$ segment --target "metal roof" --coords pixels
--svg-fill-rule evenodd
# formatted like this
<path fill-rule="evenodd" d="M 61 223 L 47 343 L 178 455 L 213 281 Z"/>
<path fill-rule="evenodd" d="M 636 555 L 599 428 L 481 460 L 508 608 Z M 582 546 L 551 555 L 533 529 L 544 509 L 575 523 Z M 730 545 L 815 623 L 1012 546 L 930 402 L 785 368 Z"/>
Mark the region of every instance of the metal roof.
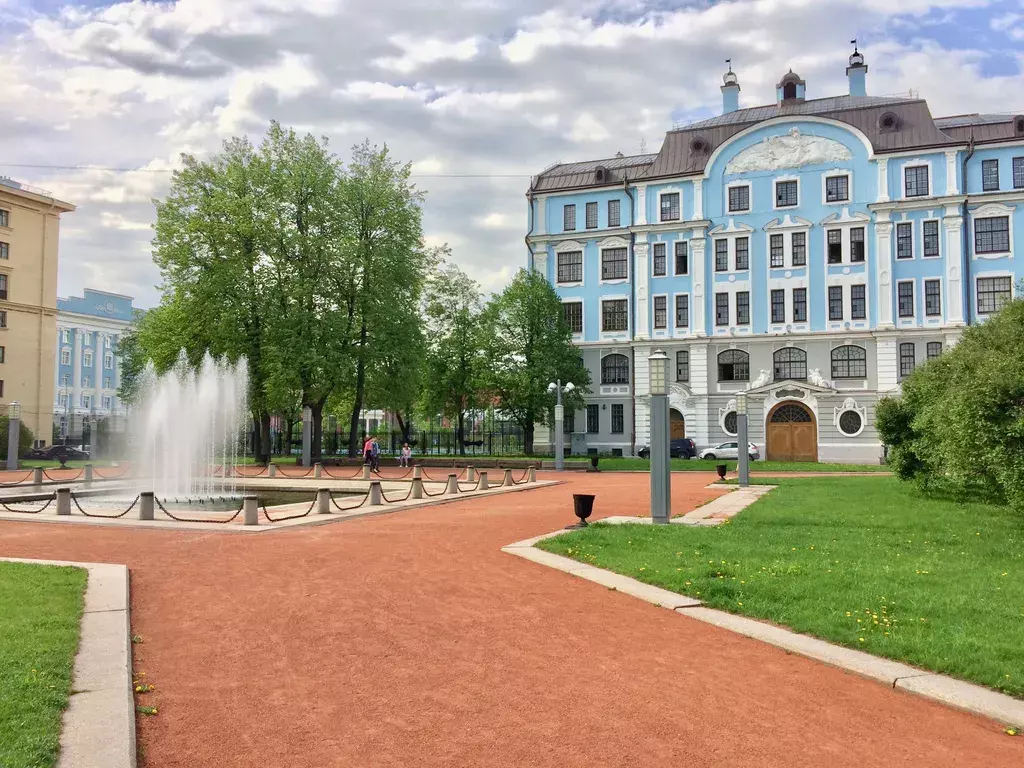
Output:
<path fill-rule="evenodd" d="M 641 175 L 658 156 L 656 153 L 555 165 L 541 174 L 535 181 L 533 191 L 537 192 L 599 185 L 596 180 L 596 169 L 603 166 L 608 172 L 606 179 L 601 185 L 620 183 L 627 177 L 635 178 Z"/>
<path fill-rule="evenodd" d="M 817 115 L 844 110 L 874 107 L 905 103 L 917 100 L 906 97 L 888 97 L 852 96 L 848 95 L 809 100 L 786 105 L 774 104 L 738 110 L 694 123 L 680 130 L 688 130 L 741 123 L 745 124 L 759 122 L 777 117 L 791 115 Z"/>
<path fill-rule="evenodd" d="M 1011 121 L 1015 115 L 1009 113 L 993 114 L 984 114 L 975 113 L 969 114 L 935 118 L 936 125 L 941 129 L 990 124 L 997 123 L 1002 123 Z"/>

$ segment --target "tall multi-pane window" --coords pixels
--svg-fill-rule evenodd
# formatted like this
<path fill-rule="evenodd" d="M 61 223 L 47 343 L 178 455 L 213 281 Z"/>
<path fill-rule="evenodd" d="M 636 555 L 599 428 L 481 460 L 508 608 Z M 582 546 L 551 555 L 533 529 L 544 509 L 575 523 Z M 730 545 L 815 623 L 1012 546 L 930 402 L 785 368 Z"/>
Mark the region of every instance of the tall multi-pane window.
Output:
<path fill-rule="evenodd" d="M 655 243 L 653 246 L 653 276 L 665 276 L 667 269 L 666 258 L 667 246 L 665 243 Z"/>
<path fill-rule="evenodd" d="M 781 234 L 772 234 L 770 237 L 770 267 L 775 268 L 779 268 L 784 267 L 784 236 Z"/>
<path fill-rule="evenodd" d="M 843 319 L 843 290 L 842 286 L 829 286 L 828 291 L 828 308 L 829 320 L 835 321 Z"/>
<path fill-rule="evenodd" d="M 913 259 L 913 224 L 909 222 L 899 222 L 896 227 L 897 251 L 896 259 Z"/>
<path fill-rule="evenodd" d="M 573 334 L 579 334 L 583 332 L 583 303 L 578 301 L 568 302 L 563 303 L 563 315 L 566 322 Z"/>
<path fill-rule="evenodd" d="M 798 182 L 794 180 L 792 181 L 778 181 L 775 186 L 776 198 L 776 208 L 798 206 Z"/>
<path fill-rule="evenodd" d="M 827 230 L 827 260 L 829 264 L 838 264 L 842 263 L 842 234 L 840 229 Z"/>
<path fill-rule="evenodd" d="M 663 329 L 667 328 L 667 296 L 662 295 L 653 297 L 653 327 L 656 329 Z"/>
<path fill-rule="evenodd" d="M 621 279 L 627 279 L 628 273 L 627 248 L 606 248 L 601 251 L 602 275 L 602 280 Z"/>
<path fill-rule="evenodd" d="M 66 344 L 70 342 L 70 330 L 64 328 L 61 332 L 62 343 Z"/>
<path fill-rule="evenodd" d="M 715 271 L 728 271 L 728 240 L 724 239 L 715 240 Z"/>
<path fill-rule="evenodd" d="M 771 322 L 776 323 L 785 323 L 785 291 L 781 289 L 773 289 L 771 292 Z"/>
<path fill-rule="evenodd" d="M 750 323 L 750 295 L 748 291 L 736 292 L 736 321 L 737 325 L 746 325 Z"/>
<path fill-rule="evenodd" d="M 826 177 L 826 202 L 840 202 L 849 200 L 849 177 L 845 175 L 839 176 Z"/>
<path fill-rule="evenodd" d="M 581 282 L 583 279 L 583 251 L 569 251 L 556 254 L 557 264 L 556 279 L 558 283 L 564 283 Z"/>
<path fill-rule="evenodd" d="M 681 294 L 675 296 L 675 328 L 689 328 L 689 298 L 688 294 Z"/>
<path fill-rule="evenodd" d="M 916 364 L 915 359 L 915 344 L 911 342 L 904 342 L 899 345 L 899 354 L 900 376 L 905 377 L 913 373 Z"/>
<path fill-rule="evenodd" d="M 111 381 L 112 381 L 111 377 L 104 377 L 103 382 L 103 388 L 106 389 L 110 389 L 111 387 Z"/>
<path fill-rule="evenodd" d="M 836 379 L 863 379 L 867 377 L 867 360 L 866 351 L 863 347 L 849 345 L 833 349 L 831 353 L 831 367 L 832 377 Z"/>
<path fill-rule="evenodd" d="M 850 258 L 850 262 L 865 262 L 865 227 L 855 227 L 850 229 L 850 245 L 851 249 Z"/>
<path fill-rule="evenodd" d="M 626 299 L 619 299 L 617 300 L 606 300 L 602 302 L 602 330 L 607 332 L 624 331 L 628 329 L 628 312 Z"/>
<path fill-rule="evenodd" d="M 0 299 L 7 300 L 8 298 L 8 275 L 0 273 Z"/>
<path fill-rule="evenodd" d="M 940 255 L 939 244 L 939 224 L 938 220 L 928 220 L 923 222 L 923 257 L 937 257 Z"/>
<path fill-rule="evenodd" d="M 737 237 L 735 241 L 735 269 L 738 271 L 749 269 L 749 237 Z"/>
<path fill-rule="evenodd" d="M 7 328 L 7 314 L 6 310 L 0 310 L 0 328 Z"/>
<path fill-rule="evenodd" d="M 83 358 L 82 363 L 83 367 L 93 367 L 93 354 L 91 350 L 86 350 L 83 354 Z"/>
<path fill-rule="evenodd" d="M 0 226 L 9 227 L 9 211 L 5 209 L 0 209 Z"/>
<path fill-rule="evenodd" d="M 609 200 L 607 204 L 608 224 L 609 228 L 617 227 L 621 226 L 621 206 L 619 200 Z"/>
<path fill-rule="evenodd" d="M 681 382 L 689 382 L 689 352 L 685 350 L 681 350 L 676 352 L 676 381 Z"/>
<path fill-rule="evenodd" d="M 688 241 L 676 241 L 675 246 L 675 275 L 684 275 L 688 274 Z"/>
<path fill-rule="evenodd" d="M 680 193 L 666 193 L 661 195 L 660 202 L 660 221 L 675 221 L 680 219 Z"/>
<path fill-rule="evenodd" d="M 112 396 L 104 396 L 102 399 L 102 407 L 107 410 L 111 409 L 112 405 Z"/>
<path fill-rule="evenodd" d="M 574 231 L 576 228 L 576 206 L 573 204 L 568 204 L 563 206 L 563 227 L 564 231 Z"/>
<path fill-rule="evenodd" d="M 1009 232 L 1008 217 L 992 217 L 975 219 L 975 253 L 1001 253 L 1009 251 Z"/>
<path fill-rule="evenodd" d="M 104 357 L 104 370 L 113 370 L 113 355 L 107 352 Z"/>
<path fill-rule="evenodd" d="M 794 288 L 792 292 L 793 300 L 793 322 L 807 322 L 807 288 Z"/>
<path fill-rule="evenodd" d="M 599 406 L 596 404 L 589 404 L 586 406 L 587 422 L 587 432 L 594 435 L 600 431 L 599 422 Z"/>
<path fill-rule="evenodd" d="M 936 279 L 924 280 L 925 312 L 926 316 L 934 316 L 941 315 L 941 302 L 940 281 Z"/>
<path fill-rule="evenodd" d="M 942 353 L 942 342 L 928 342 L 926 348 L 926 359 L 931 360 L 939 357 Z"/>
<path fill-rule="evenodd" d="M 716 293 L 715 297 L 716 309 L 716 326 L 729 326 L 729 293 Z"/>
<path fill-rule="evenodd" d="M 928 166 L 913 166 L 904 168 L 905 184 L 905 193 L 906 197 L 928 196 L 929 192 L 929 183 Z"/>
<path fill-rule="evenodd" d="M 629 384 L 629 362 L 626 356 L 618 353 L 614 353 L 605 356 L 601 361 L 601 383 L 605 385 Z"/>
<path fill-rule="evenodd" d="M 978 277 L 977 282 L 977 301 L 979 314 L 988 314 L 996 312 L 1012 299 L 1012 282 L 1010 276 L 1002 276 L 998 277 Z"/>
<path fill-rule="evenodd" d="M 750 206 L 750 187 L 746 185 L 742 186 L 730 187 L 728 191 L 728 208 L 729 212 L 740 212 L 749 210 Z"/>
<path fill-rule="evenodd" d="M 65 366 L 70 365 L 71 361 L 71 350 L 62 350 L 61 355 L 61 365 Z"/>
<path fill-rule="evenodd" d="M 624 408 L 623 404 L 612 404 L 611 409 L 611 433 L 616 434 L 620 434 L 624 433 Z"/>
<path fill-rule="evenodd" d="M 998 159 L 987 159 L 982 161 L 982 185 L 983 191 L 998 191 L 999 187 L 999 176 Z"/>
<path fill-rule="evenodd" d="M 914 283 L 911 281 L 905 281 L 897 283 L 898 301 L 898 316 L 902 318 L 905 317 L 913 317 L 915 313 L 914 288 Z"/>
<path fill-rule="evenodd" d="M 593 229 L 598 227 L 598 202 L 588 202 L 586 205 L 586 229 Z"/>
<path fill-rule="evenodd" d="M 6 242 L 0 242 L 0 259 L 5 260 L 9 260 L 9 244 Z"/>
<path fill-rule="evenodd" d="M 792 256 L 792 266 L 794 267 L 806 265 L 806 233 L 802 232 L 795 232 L 791 234 Z"/>
<path fill-rule="evenodd" d="M 851 320 L 862 320 L 866 319 L 866 285 L 862 284 L 851 285 Z"/>
<path fill-rule="evenodd" d="M 1019 189 L 1024 188 L 1024 157 L 1015 157 L 1012 159 L 1013 189 Z"/>
<path fill-rule="evenodd" d="M 789 379 L 796 380 L 807 380 L 807 365 L 806 352 L 802 349 L 794 347 L 785 347 L 774 352 L 774 377 L 776 381 Z"/>
<path fill-rule="evenodd" d="M 727 350 L 720 353 L 718 357 L 718 381 L 749 381 L 749 357 L 747 353 L 739 350 Z"/>

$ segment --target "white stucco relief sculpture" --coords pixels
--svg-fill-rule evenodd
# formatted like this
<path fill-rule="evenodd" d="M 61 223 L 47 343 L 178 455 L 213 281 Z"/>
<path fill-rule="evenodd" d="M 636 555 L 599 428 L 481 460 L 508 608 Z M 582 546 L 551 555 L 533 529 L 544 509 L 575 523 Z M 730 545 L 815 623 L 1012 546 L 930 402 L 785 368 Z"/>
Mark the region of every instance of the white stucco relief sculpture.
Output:
<path fill-rule="evenodd" d="M 807 165 L 849 161 L 853 158 L 851 150 L 837 141 L 823 137 L 802 135 L 797 128 L 793 128 L 788 134 L 769 137 L 759 143 L 745 149 L 736 155 L 726 166 L 725 173 L 740 173 L 754 171 L 770 171 Z"/>
<path fill-rule="evenodd" d="M 765 386 L 771 379 L 772 375 L 770 371 L 766 369 L 761 369 L 757 378 L 750 384 L 750 389 L 756 389 Z"/>
<path fill-rule="evenodd" d="M 813 368 L 808 371 L 808 380 L 810 383 L 820 387 L 828 388 L 832 388 L 832 383 L 823 377 L 819 369 Z"/>

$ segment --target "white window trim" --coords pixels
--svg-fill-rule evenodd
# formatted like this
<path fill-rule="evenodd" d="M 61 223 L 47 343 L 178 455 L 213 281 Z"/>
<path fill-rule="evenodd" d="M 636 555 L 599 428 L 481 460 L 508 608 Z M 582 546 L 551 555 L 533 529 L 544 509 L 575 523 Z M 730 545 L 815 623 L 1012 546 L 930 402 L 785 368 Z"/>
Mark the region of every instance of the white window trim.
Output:
<path fill-rule="evenodd" d="M 822 195 L 821 199 L 823 205 L 830 206 L 849 206 L 854 198 L 853 181 L 853 176 L 852 171 L 848 170 L 835 169 L 831 171 L 827 171 L 822 174 Z M 827 179 L 832 178 L 838 178 L 843 176 L 847 177 L 848 183 L 848 196 L 846 200 L 830 202 L 827 201 Z"/>
<path fill-rule="evenodd" d="M 600 339 L 605 340 L 620 340 L 628 336 L 632 333 L 630 296 L 627 294 L 618 294 L 614 295 L 605 295 L 599 297 L 599 314 L 598 318 Z M 625 300 L 627 304 L 626 309 L 626 314 L 627 324 L 625 329 L 620 331 L 607 331 L 603 330 L 603 304 L 608 301 L 618 301 Z"/>
<path fill-rule="evenodd" d="M 104 358 L 104 370 L 114 370 L 114 359 L 112 353 L 105 353 Z"/>
<path fill-rule="evenodd" d="M 781 219 L 775 219 L 763 227 L 766 233 L 765 240 L 765 248 L 766 260 L 770 276 L 773 271 L 777 274 L 779 270 L 806 270 L 812 249 L 810 235 L 813 223 L 800 217 L 793 217 L 788 214 Z M 804 233 L 805 245 L 805 264 L 800 266 L 792 266 L 792 233 L 800 233 Z M 783 267 L 771 267 L 771 235 L 783 235 Z"/>
<path fill-rule="evenodd" d="M 841 407 L 834 407 L 834 419 L 833 423 L 836 430 L 841 436 L 848 438 L 854 438 L 860 436 L 863 432 L 867 423 L 866 407 L 858 406 L 852 398 L 847 398 Z M 840 426 L 840 418 L 847 412 L 852 412 L 857 413 L 860 417 L 860 429 L 854 433 L 847 433 L 842 430 Z M 898 366 L 898 349 L 897 351 L 897 368 Z M 915 352 L 915 365 L 916 363 L 916 350 Z"/>
<path fill-rule="evenodd" d="M 657 196 L 657 205 L 655 217 L 657 223 L 663 223 L 680 222 L 685 220 L 684 207 L 685 200 L 682 187 L 669 187 L 658 191 Z M 662 219 L 661 215 L 662 205 L 662 197 L 667 194 L 679 194 L 679 218 L 675 219 Z"/>
<path fill-rule="evenodd" d="M 671 256 L 673 268 L 670 274 L 675 277 L 682 276 L 690 277 L 691 273 L 690 269 L 692 254 L 690 251 L 690 239 L 679 237 L 672 243 Z M 681 273 L 675 271 L 676 267 L 676 244 L 683 241 L 687 246 L 687 272 Z"/>
<path fill-rule="evenodd" d="M 942 218 L 929 215 L 928 217 L 921 219 L 921 226 L 920 243 L 922 251 L 921 258 L 927 260 L 941 259 L 944 255 L 943 240 L 944 225 Z M 925 246 L 924 225 L 928 222 L 935 222 L 938 227 L 938 254 L 935 256 L 929 256 L 925 255 Z"/>
<path fill-rule="evenodd" d="M 750 335 L 752 331 L 755 308 L 754 295 L 752 291 L 752 282 L 748 280 L 731 282 L 715 282 L 712 287 L 711 321 L 715 336 L 724 335 Z M 719 326 L 716 322 L 716 300 L 714 296 L 720 293 L 727 293 L 729 297 L 729 325 Z M 746 292 L 750 294 L 749 314 L 750 314 L 749 322 L 741 325 L 736 322 L 737 299 L 736 294 L 740 292 Z"/>
<path fill-rule="evenodd" d="M 669 294 L 665 293 L 659 293 L 650 295 L 651 318 L 650 316 L 652 334 L 656 334 L 660 337 L 669 335 L 672 324 L 670 321 L 670 314 L 674 311 L 674 307 L 670 307 L 669 302 Z M 655 327 L 655 299 L 660 297 L 664 298 L 666 305 L 665 326 L 661 328 Z"/>
<path fill-rule="evenodd" d="M 667 278 L 673 274 L 668 270 L 669 258 L 669 243 L 662 240 L 658 240 L 650 244 L 650 275 L 651 279 L 659 278 Z M 655 247 L 659 245 L 665 246 L 665 273 L 661 275 L 654 273 Z M 674 246 L 673 248 L 673 258 L 674 256 Z"/>
<path fill-rule="evenodd" d="M 635 374 L 633 366 L 634 361 L 630 360 L 630 356 L 622 349 L 606 349 L 601 351 L 599 357 L 597 371 L 596 371 L 599 390 L 599 394 L 604 396 L 617 395 L 629 395 L 632 378 Z M 603 360 L 607 357 L 612 355 L 621 355 L 626 357 L 628 370 L 627 382 L 623 384 L 603 384 Z M 611 416 L 609 412 L 609 421 Z"/>
<path fill-rule="evenodd" d="M 629 283 L 631 279 L 631 271 L 629 247 L 629 241 L 619 237 L 611 237 L 601 241 L 598 245 L 598 285 L 619 285 Z M 603 265 L 604 251 L 611 249 L 620 249 L 625 248 L 627 252 L 626 269 L 627 275 L 623 278 L 605 279 L 602 277 L 603 273 Z"/>
<path fill-rule="evenodd" d="M 615 197 L 612 197 L 605 199 L 604 211 L 606 228 L 611 229 L 619 229 L 623 227 L 622 221 L 623 205 L 621 198 Z M 610 204 L 614 202 L 618 203 L 619 209 L 618 224 L 612 226 L 610 222 Z M 599 223 L 601 212 L 599 206 Z"/>
<path fill-rule="evenodd" d="M 562 304 L 577 303 L 581 304 L 581 331 L 578 333 L 574 332 L 572 335 L 573 341 L 579 341 L 585 339 L 586 323 L 585 301 L 584 301 L 583 297 L 561 297 Z"/>
<path fill-rule="evenodd" d="M 980 311 L 980 300 L 978 288 L 978 280 L 986 278 L 991 278 L 1010 277 L 1010 296 L 1012 301 L 1015 294 L 1015 276 L 1013 272 L 1006 270 L 1007 271 L 986 272 L 974 275 L 974 282 L 973 290 L 975 317 L 988 317 L 995 313 Z"/>
<path fill-rule="evenodd" d="M 795 175 L 789 175 L 785 176 L 778 176 L 773 179 L 772 190 L 772 204 L 773 210 L 790 211 L 800 208 L 802 200 L 801 198 L 802 194 L 801 186 L 799 177 Z M 782 182 L 791 182 L 789 181 L 797 182 L 797 203 L 793 206 L 778 206 L 777 201 L 778 201 L 777 188 L 778 184 Z"/>
<path fill-rule="evenodd" d="M 580 230 L 579 225 L 579 203 L 562 203 L 562 219 L 560 229 L 561 233 L 576 233 L 586 230 Z M 574 228 L 570 230 L 565 228 L 565 208 L 571 205 L 574 209 Z"/>
<path fill-rule="evenodd" d="M 969 213 L 971 220 L 970 236 L 972 237 L 970 244 L 972 260 L 983 259 L 1001 259 L 1014 257 L 1014 218 L 1015 206 L 996 203 L 988 203 Z M 976 250 L 976 223 L 978 219 L 1000 218 L 1005 216 L 1008 220 L 1008 231 L 1009 251 L 978 254 Z"/>
<path fill-rule="evenodd" d="M 672 332 L 675 337 L 686 337 L 694 335 L 693 328 L 693 315 L 692 298 L 689 291 L 680 291 L 672 294 L 671 313 L 671 324 Z M 684 326 L 678 326 L 676 322 L 676 305 L 678 296 L 687 296 L 688 325 Z"/>
<path fill-rule="evenodd" d="M 591 200 L 584 203 L 584 229 L 581 231 L 585 231 L 593 232 L 601 229 L 601 210 L 600 201 Z M 596 208 L 597 214 L 597 224 L 593 227 L 589 227 L 587 224 L 587 207 L 593 204 Z M 579 231 L 578 226 L 576 231 Z"/>
<path fill-rule="evenodd" d="M 61 354 L 60 363 L 63 366 L 67 366 L 71 365 L 72 355 L 72 351 L 69 347 L 61 350 Z M 65 363 L 65 354 L 67 356 L 67 360 Z"/>
<path fill-rule="evenodd" d="M 903 199 L 913 201 L 933 196 L 934 174 L 932 165 L 932 161 L 921 158 L 913 158 L 903 163 L 900 167 L 902 195 Z M 928 190 L 926 195 L 922 196 L 907 196 L 907 179 L 906 170 L 915 167 L 928 167 Z"/>
<path fill-rule="evenodd" d="M 824 294 L 824 303 L 822 316 L 824 319 L 826 331 L 847 333 L 851 331 L 862 331 L 868 329 L 871 315 L 871 282 L 866 273 L 856 273 L 852 274 L 835 274 L 827 276 Z M 843 312 L 843 320 L 831 320 L 829 314 L 828 289 L 837 286 L 842 288 Z M 865 285 L 865 317 L 861 319 L 852 319 L 852 289 L 853 285 Z"/>
<path fill-rule="evenodd" d="M 68 387 L 71 383 L 71 379 L 70 374 L 61 374 L 60 383 L 60 387 Z"/>
<path fill-rule="evenodd" d="M 747 181 L 738 181 L 727 184 L 725 188 L 725 193 L 724 208 L 726 215 L 745 213 L 750 213 L 753 209 L 754 205 L 753 190 L 753 186 L 751 182 Z M 742 187 L 748 187 L 748 205 L 747 209 L 733 210 L 729 207 L 730 190 L 734 188 L 739 188 Z"/>
<path fill-rule="evenodd" d="M 106 410 L 111 410 L 113 402 L 112 396 L 103 396 L 102 401 L 102 408 Z"/>
<path fill-rule="evenodd" d="M 93 368 L 93 354 L 91 350 L 85 350 L 83 353 L 82 362 L 82 366 L 88 368 Z"/>
<path fill-rule="evenodd" d="M 711 275 L 730 275 L 730 280 L 736 280 L 738 275 L 749 275 L 752 269 L 751 264 L 753 257 L 753 239 L 756 229 L 746 224 L 736 225 L 731 217 L 726 225 L 720 225 L 712 229 L 706 235 L 711 241 Z M 748 241 L 748 267 L 744 270 L 736 270 L 736 242 L 737 237 L 746 237 Z M 717 240 L 726 240 L 728 257 L 727 264 L 727 270 L 719 272 L 716 268 L 716 245 Z"/>
<path fill-rule="evenodd" d="M 899 325 L 911 325 L 916 324 L 918 319 L 917 310 L 917 304 L 918 292 L 916 289 L 916 279 L 901 279 L 895 281 L 894 314 Z M 899 312 L 899 285 L 909 283 L 913 285 L 913 314 L 910 316 L 901 316 Z"/>
<path fill-rule="evenodd" d="M 916 260 L 917 234 L 913 219 L 904 219 L 899 221 L 894 222 L 893 235 L 894 250 L 893 257 L 893 262 L 908 262 Z M 899 234 L 901 226 L 908 226 L 911 234 L 911 256 L 908 258 L 899 258 Z"/>
<path fill-rule="evenodd" d="M 68 393 L 59 393 L 58 400 L 58 405 L 63 408 L 66 408 L 68 405 Z"/>
<path fill-rule="evenodd" d="M 61 334 L 62 344 L 70 344 L 70 331 L 66 329 L 62 329 Z"/>
<path fill-rule="evenodd" d="M 926 276 L 922 278 L 922 290 L 921 294 L 922 302 L 922 316 L 924 323 L 932 325 L 942 325 L 945 319 L 946 305 L 945 282 L 941 276 Z M 935 281 L 939 283 L 939 291 L 940 311 L 938 315 L 929 315 L 927 312 L 927 297 L 926 290 L 927 282 Z"/>
<path fill-rule="evenodd" d="M 577 241 L 562 241 L 554 248 L 554 263 L 553 284 L 556 289 L 561 288 L 565 288 L 584 287 L 586 275 L 586 251 L 585 244 Z M 558 257 L 560 253 L 575 252 L 576 250 L 582 253 L 582 259 L 581 280 L 572 282 L 558 282 Z"/>

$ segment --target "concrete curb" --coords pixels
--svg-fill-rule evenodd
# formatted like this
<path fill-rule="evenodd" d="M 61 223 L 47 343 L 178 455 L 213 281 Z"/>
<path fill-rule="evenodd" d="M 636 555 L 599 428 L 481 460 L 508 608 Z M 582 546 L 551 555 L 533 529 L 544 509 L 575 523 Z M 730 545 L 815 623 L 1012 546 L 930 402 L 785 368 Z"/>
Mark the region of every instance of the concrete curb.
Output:
<path fill-rule="evenodd" d="M 570 532 L 560 530 L 504 546 L 502 551 L 636 597 L 656 606 L 667 608 L 687 617 L 710 624 L 879 682 L 959 709 L 990 718 L 1004 725 L 1024 726 L 1024 702 L 981 686 L 923 670 L 856 650 L 840 646 L 761 621 L 706 607 L 698 600 L 609 571 L 535 548 L 536 542 Z M 645 524 L 650 519 L 617 517 L 605 519 L 599 522 Z"/>
<path fill-rule="evenodd" d="M 0 561 L 76 567 L 87 570 L 88 576 L 78 650 L 74 664 L 72 691 L 62 719 L 58 768 L 136 768 L 136 744 L 134 698 L 132 687 L 128 568 L 124 565 L 12 558 L 0 558 Z"/>

